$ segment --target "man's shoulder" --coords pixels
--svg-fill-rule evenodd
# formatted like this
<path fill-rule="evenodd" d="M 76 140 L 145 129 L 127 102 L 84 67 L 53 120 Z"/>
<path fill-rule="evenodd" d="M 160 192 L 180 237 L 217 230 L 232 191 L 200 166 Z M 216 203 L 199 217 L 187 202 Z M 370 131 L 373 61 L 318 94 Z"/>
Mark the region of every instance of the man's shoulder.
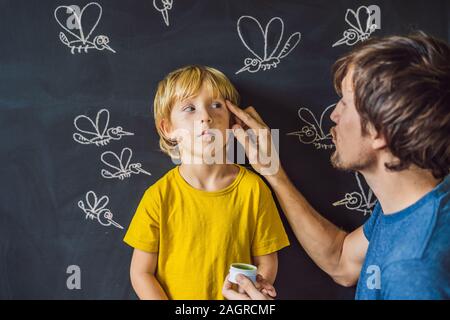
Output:
<path fill-rule="evenodd" d="M 435 217 L 433 227 L 433 229 L 426 246 L 423 255 L 425 257 L 433 257 L 438 260 L 443 261 L 450 261 L 450 198 L 448 192 L 446 195 L 436 200 L 435 211 Z M 446 266 L 450 268 L 450 265 Z"/>
<path fill-rule="evenodd" d="M 449 180 L 448 176 L 444 181 L 437 195 L 434 199 L 434 221 L 432 233 L 429 239 L 424 255 L 441 254 L 446 254 L 450 262 L 450 195 Z"/>
<path fill-rule="evenodd" d="M 422 245 L 418 244 L 421 249 L 415 259 L 406 260 L 397 264 L 399 265 L 415 267 L 426 276 L 427 270 L 433 274 L 435 274 L 441 270 L 446 272 L 450 267 L 450 192 L 448 189 L 444 192 L 440 192 L 432 201 L 435 203 L 429 207 L 429 211 L 421 211 L 420 214 L 425 216 L 420 222 L 423 222 L 423 227 L 428 226 L 429 233 L 427 237 L 425 237 Z M 429 220 L 424 218 L 430 216 Z M 425 221 L 429 221 L 429 223 L 424 223 Z"/>
<path fill-rule="evenodd" d="M 437 210 L 439 217 L 442 221 L 447 223 L 450 222 L 450 188 L 442 188 L 443 190 L 438 195 L 435 200 L 437 205 Z"/>
<path fill-rule="evenodd" d="M 439 217 L 443 219 L 447 222 L 449 221 L 450 213 L 450 175 L 448 175 L 441 183 L 436 189 L 436 194 L 434 198 L 439 216 Z"/>
<path fill-rule="evenodd" d="M 450 253 L 450 193 L 448 187 L 445 183 L 440 185 L 425 197 L 406 210 L 392 215 L 384 215 L 378 204 L 364 229 L 370 236 L 373 229 L 378 225 L 378 238 L 371 250 L 377 250 L 378 257 L 381 251 L 385 258 L 381 261 L 374 259 L 370 261 L 380 266 L 381 272 L 381 278 L 382 298 L 387 299 L 437 299 L 445 297 L 450 298 Z"/>

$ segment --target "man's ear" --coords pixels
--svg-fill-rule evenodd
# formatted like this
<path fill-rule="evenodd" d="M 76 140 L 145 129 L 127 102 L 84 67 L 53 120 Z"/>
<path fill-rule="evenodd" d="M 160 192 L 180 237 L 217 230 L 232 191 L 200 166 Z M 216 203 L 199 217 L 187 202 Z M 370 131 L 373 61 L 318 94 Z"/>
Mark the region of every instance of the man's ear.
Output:
<path fill-rule="evenodd" d="M 370 125 L 369 132 L 370 132 L 370 136 L 372 140 L 372 148 L 375 150 L 380 150 L 385 148 L 387 144 L 386 141 L 386 140 L 383 134 L 375 129 L 372 125 Z"/>

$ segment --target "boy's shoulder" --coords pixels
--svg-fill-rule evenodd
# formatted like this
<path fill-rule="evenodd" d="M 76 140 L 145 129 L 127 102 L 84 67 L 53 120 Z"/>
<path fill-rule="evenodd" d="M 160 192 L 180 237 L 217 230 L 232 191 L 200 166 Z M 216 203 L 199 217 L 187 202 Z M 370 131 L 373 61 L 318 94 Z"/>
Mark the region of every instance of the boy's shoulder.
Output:
<path fill-rule="evenodd" d="M 261 190 L 263 192 L 271 192 L 268 186 L 261 176 L 249 168 L 245 167 L 241 165 L 237 165 L 244 171 L 243 177 L 240 183 L 242 187 L 253 189 Z"/>
<path fill-rule="evenodd" d="M 177 167 L 174 167 L 161 176 L 158 180 L 148 187 L 145 191 L 144 196 L 147 195 L 152 194 L 153 196 L 156 194 L 163 194 L 168 191 L 175 182 L 175 170 L 177 170 Z"/>

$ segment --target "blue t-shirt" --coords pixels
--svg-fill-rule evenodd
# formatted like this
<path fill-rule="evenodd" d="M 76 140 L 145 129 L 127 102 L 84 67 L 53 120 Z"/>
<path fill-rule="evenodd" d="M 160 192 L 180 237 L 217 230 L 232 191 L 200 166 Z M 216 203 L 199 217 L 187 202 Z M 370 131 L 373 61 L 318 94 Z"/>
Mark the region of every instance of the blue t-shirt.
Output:
<path fill-rule="evenodd" d="M 411 206 L 394 214 L 386 215 L 382 212 L 381 205 L 377 204 L 371 216 L 363 228 L 365 236 L 369 241 L 369 245 L 358 283 L 356 294 L 356 299 L 450 299 L 450 174 L 435 188 Z"/>

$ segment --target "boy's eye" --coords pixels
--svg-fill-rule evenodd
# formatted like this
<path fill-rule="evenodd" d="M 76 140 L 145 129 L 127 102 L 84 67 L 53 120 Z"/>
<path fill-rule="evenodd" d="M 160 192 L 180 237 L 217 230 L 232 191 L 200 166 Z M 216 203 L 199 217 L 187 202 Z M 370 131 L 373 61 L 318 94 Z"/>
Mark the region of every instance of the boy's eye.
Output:
<path fill-rule="evenodd" d="M 191 105 L 190 105 L 186 107 L 182 110 L 184 111 L 191 112 L 195 110 L 195 107 Z"/>
<path fill-rule="evenodd" d="M 216 102 L 212 104 L 212 107 L 215 108 L 221 108 L 222 107 L 221 103 L 217 102 Z"/>

